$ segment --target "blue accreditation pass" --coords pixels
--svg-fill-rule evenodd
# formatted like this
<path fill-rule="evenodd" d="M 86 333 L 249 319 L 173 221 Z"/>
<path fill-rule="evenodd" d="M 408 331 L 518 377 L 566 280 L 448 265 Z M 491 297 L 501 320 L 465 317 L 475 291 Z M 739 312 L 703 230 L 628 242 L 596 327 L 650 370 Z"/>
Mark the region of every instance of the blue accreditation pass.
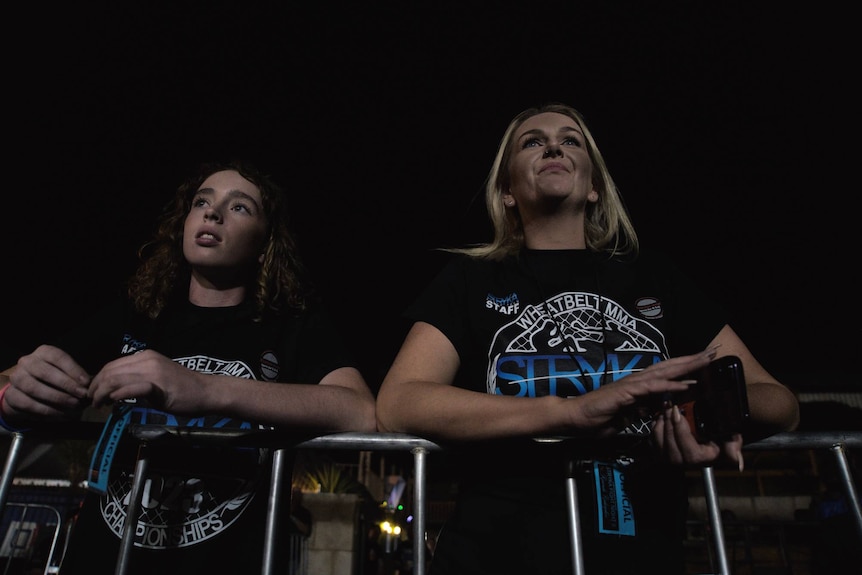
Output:
<path fill-rule="evenodd" d="M 134 403 L 124 402 L 115 407 L 106 421 L 92 457 L 87 485 L 88 490 L 101 494 L 106 493 L 109 475 L 114 456 L 126 426 L 129 422 L 131 413 Z"/>
<path fill-rule="evenodd" d="M 597 529 L 601 533 L 624 536 L 635 536 L 635 520 L 631 502 L 625 490 L 625 470 L 623 466 L 614 462 L 605 462 L 593 461 L 593 469 L 597 498 Z"/>

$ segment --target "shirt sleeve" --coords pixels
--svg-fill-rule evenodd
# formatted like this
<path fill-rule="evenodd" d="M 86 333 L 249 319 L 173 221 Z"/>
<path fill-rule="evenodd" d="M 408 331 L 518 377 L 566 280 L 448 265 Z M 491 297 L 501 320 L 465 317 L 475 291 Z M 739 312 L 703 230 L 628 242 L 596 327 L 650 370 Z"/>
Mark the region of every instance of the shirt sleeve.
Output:
<path fill-rule="evenodd" d="M 468 332 L 466 321 L 467 276 L 465 266 L 465 256 L 450 259 L 403 314 L 405 318 L 414 322 L 420 321 L 428 323 L 440 330 L 452 343 L 462 356 Z"/>
<path fill-rule="evenodd" d="M 108 362 L 122 355 L 123 328 L 126 323 L 129 311 L 129 305 L 124 298 L 115 298 L 96 311 L 81 323 L 63 333 L 49 343 L 65 351 L 90 374 L 94 375 Z"/>
<path fill-rule="evenodd" d="M 669 314 L 673 319 L 666 335 L 668 339 L 668 346 L 672 356 L 692 354 L 704 350 L 719 332 L 728 322 L 728 314 L 723 304 L 713 298 L 680 267 L 664 255 L 653 253 L 650 265 L 654 270 L 661 270 L 662 280 L 667 283 L 666 289 L 672 294 L 668 301 L 672 307 Z"/>
<path fill-rule="evenodd" d="M 345 340 L 339 324 L 324 307 L 317 305 L 304 310 L 294 344 L 296 363 L 296 369 L 292 379 L 301 383 L 317 384 L 330 372 L 343 367 L 359 368 L 354 353 Z"/>

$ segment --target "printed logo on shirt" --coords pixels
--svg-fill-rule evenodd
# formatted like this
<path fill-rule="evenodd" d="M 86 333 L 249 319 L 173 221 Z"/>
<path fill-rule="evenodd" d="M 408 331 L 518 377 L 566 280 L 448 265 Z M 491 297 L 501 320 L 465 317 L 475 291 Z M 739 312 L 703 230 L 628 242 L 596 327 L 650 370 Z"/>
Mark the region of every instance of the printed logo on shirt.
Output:
<path fill-rule="evenodd" d="M 150 469 L 144 487 L 140 515 L 135 530 L 134 545 L 140 547 L 159 549 L 191 546 L 215 536 L 240 518 L 252 500 L 257 480 L 257 467 L 264 455 L 264 451 L 257 449 L 230 452 L 231 461 L 204 461 L 211 469 L 193 475 L 173 472 L 165 469 Z M 133 474 L 130 470 L 114 473 L 100 502 L 101 513 L 108 529 L 121 539 L 133 481 Z M 179 426 L 246 429 L 259 426 L 229 417 L 182 418 L 139 404 L 132 411 L 133 422 Z M 198 355 L 173 359 L 178 363 L 201 373 L 229 375 L 246 379 L 255 379 L 253 371 L 245 362 Z M 225 469 L 231 474 L 238 467 L 252 470 L 250 477 L 221 476 Z"/>
<path fill-rule="evenodd" d="M 486 301 L 485 305 L 487 309 L 494 310 L 505 315 L 513 315 L 519 312 L 520 306 L 520 302 L 517 294 L 515 293 L 502 297 L 495 296 L 489 293 L 486 297 Z"/>
<path fill-rule="evenodd" d="M 131 334 L 123 334 L 122 343 L 121 355 L 130 355 L 149 348 L 146 342 L 135 339 Z"/>
<path fill-rule="evenodd" d="M 168 476 L 150 472 L 145 483 L 140 516 L 136 526 L 134 542 L 135 546 L 153 549 L 161 549 L 190 546 L 206 540 L 218 534 L 238 519 L 246 509 L 253 496 L 253 482 L 243 482 L 231 484 L 224 482 L 213 482 L 197 478 Z M 122 472 L 109 486 L 108 493 L 99 501 L 102 515 L 108 527 L 118 538 L 122 537 L 133 477 L 131 473 Z M 232 490 L 227 498 L 222 491 L 227 489 Z"/>
<path fill-rule="evenodd" d="M 254 379 L 253 371 L 245 362 L 234 360 L 222 360 L 201 355 L 179 358 L 175 358 L 174 361 L 194 371 L 209 374 L 225 375 L 248 379 Z"/>
<path fill-rule="evenodd" d="M 614 300 L 588 292 L 564 292 L 551 297 L 537 305 L 528 305 L 511 321 L 498 330 L 489 350 L 486 388 L 488 393 L 532 397 L 551 395 L 566 397 L 578 396 L 660 361 L 668 356 L 663 334 L 648 322 L 631 314 Z"/>

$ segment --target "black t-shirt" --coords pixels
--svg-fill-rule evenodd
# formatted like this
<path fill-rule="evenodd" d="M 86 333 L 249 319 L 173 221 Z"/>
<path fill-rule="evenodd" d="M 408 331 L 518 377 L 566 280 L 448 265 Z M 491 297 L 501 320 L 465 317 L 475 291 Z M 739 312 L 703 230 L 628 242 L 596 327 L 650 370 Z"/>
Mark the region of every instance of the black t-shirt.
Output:
<path fill-rule="evenodd" d="M 148 449 L 149 469 L 130 564 L 130 573 L 260 573 L 267 502 L 272 462 L 269 449 L 159 444 Z M 330 318 L 317 306 L 279 318 L 256 321 L 252 302 L 225 308 L 201 308 L 184 301 L 167 308 L 156 322 L 134 312 L 125 301 L 108 306 L 79 329 L 56 342 L 93 375 L 108 361 L 146 349 L 155 350 L 192 370 L 204 373 L 229 375 L 244 379 L 315 384 L 331 370 L 354 364 Z M 137 444 L 124 434 L 113 460 L 103 494 L 89 492 L 72 535 L 62 573 L 113 574 L 122 535 L 137 450 Z M 137 403 L 121 404 L 128 412 L 128 422 L 187 427 L 207 427 L 229 429 L 266 429 L 262 425 L 217 414 L 200 417 L 181 417 Z"/>
<path fill-rule="evenodd" d="M 526 397 L 553 395 L 573 398 L 667 358 L 702 351 L 726 323 L 725 313 L 663 255 L 646 253 L 631 259 L 612 259 L 584 250 L 526 251 L 498 262 L 461 256 L 453 257 L 405 314 L 409 320 L 428 322 L 442 331 L 456 347 L 461 363 L 454 385 L 479 392 Z M 566 506 L 565 478 L 571 461 L 576 461 L 581 513 L 589 563 L 594 570 L 631 561 L 631 555 L 619 551 L 638 542 L 658 550 L 652 538 L 657 538 L 664 552 L 668 544 L 680 543 L 686 505 L 683 470 L 654 462 L 644 456 L 650 425 L 634 418 L 620 441 L 602 445 L 575 439 L 547 443 L 529 439 L 445 445 L 444 457 L 459 481 L 459 502 L 452 520 L 445 526 L 435 553 L 433 573 L 486 572 L 572 572 Z M 678 547 L 674 556 L 661 563 L 680 560 Z M 608 553 L 596 551 L 609 543 Z M 595 486 L 604 484 L 610 496 Z M 470 558 L 481 558 L 474 566 Z"/>

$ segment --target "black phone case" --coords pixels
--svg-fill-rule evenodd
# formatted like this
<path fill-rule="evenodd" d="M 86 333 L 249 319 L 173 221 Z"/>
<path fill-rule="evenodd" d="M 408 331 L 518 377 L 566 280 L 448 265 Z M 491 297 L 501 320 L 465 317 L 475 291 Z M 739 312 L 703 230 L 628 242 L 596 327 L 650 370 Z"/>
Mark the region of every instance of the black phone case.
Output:
<path fill-rule="evenodd" d="M 715 360 L 694 374 L 692 378 L 697 380 L 692 389 L 693 399 L 684 405 L 683 410 L 698 437 L 707 440 L 721 440 L 728 439 L 735 433 L 744 433 L 750 417 L 743 366 L 739 358 L 735 356 L 724 356 Z"/>

